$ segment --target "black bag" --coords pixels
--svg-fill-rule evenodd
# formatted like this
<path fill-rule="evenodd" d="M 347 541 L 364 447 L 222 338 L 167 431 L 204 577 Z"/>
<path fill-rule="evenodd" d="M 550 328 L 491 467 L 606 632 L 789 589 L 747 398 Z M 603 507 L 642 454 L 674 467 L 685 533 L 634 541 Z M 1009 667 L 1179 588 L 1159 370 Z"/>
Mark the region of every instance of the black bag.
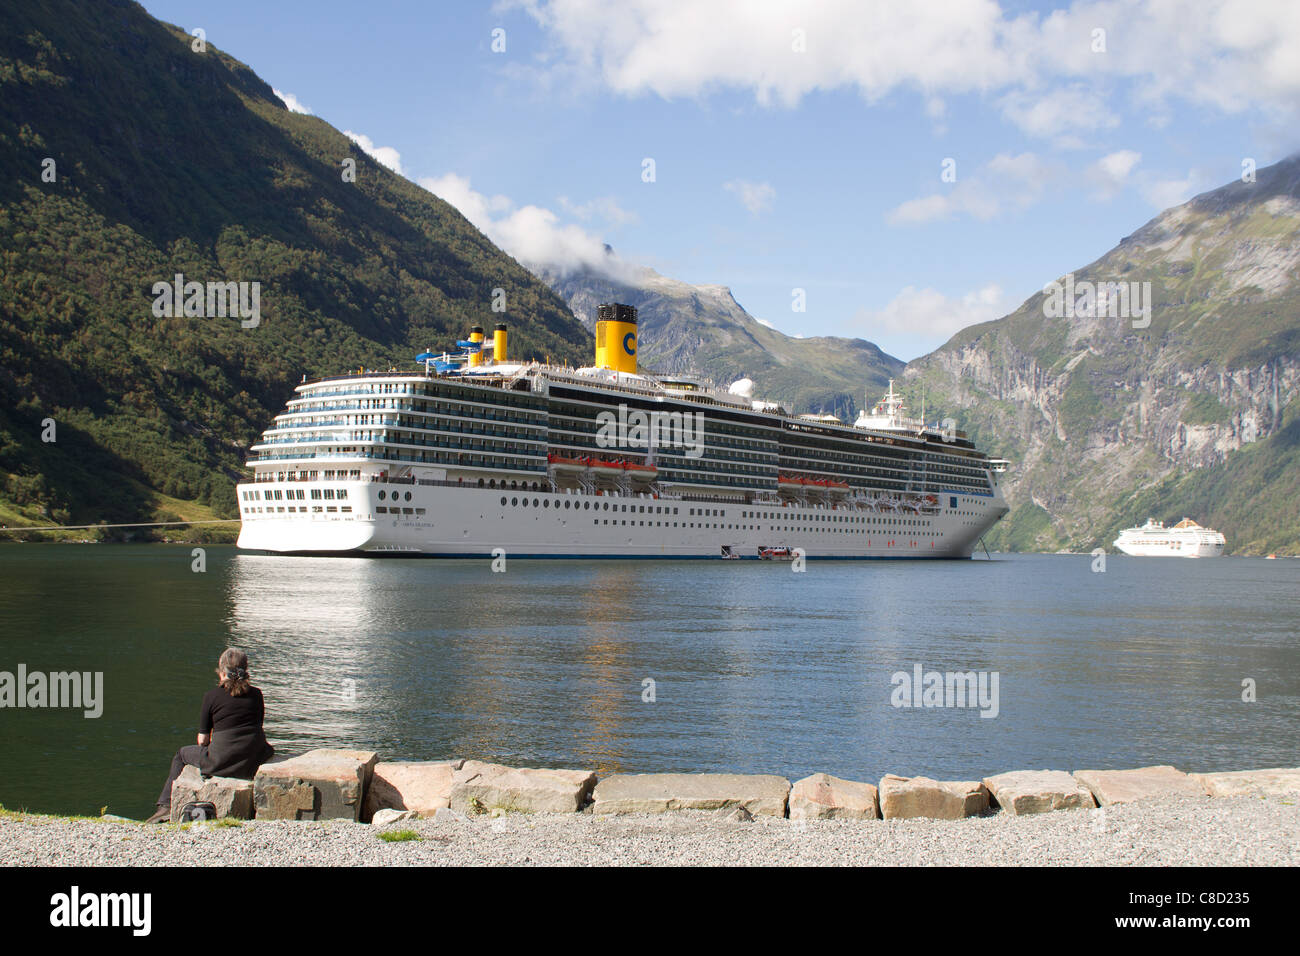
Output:
<path fill-rule="evenodd" d="M 215 806 L 212 802 L 191 802 L 184 805 L 180 812 L 179 822 L 185 822 L 211 820 L 216 818 L 217 814 Z"/>

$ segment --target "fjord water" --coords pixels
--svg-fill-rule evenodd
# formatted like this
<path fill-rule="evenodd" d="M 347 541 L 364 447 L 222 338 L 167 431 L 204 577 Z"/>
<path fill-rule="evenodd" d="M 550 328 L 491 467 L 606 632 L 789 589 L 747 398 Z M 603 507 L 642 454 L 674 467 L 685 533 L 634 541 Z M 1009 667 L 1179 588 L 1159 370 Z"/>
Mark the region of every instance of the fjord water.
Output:
<path fill-rule="evenodd" d="M 386 759 L 479 758 L 517 765 L 589 768 L 600 772 L 699 771 L 772 772 L 796 778 L 816 770 L 870 782 L 889 772 L 962 780 L 1022 768 L 1113 768 L 1169 763 L 1190 771 L 1295 765 L 1300 718 L 1300 560 L 1108 558 L 1104 574 L 1084 555 L 1001 555 L 964 562 L 810 562 L 803 574 L 780 562 L 509 561 L 503 574 L 484 561 L 285 558 L 207 546 L 205 572 L 195 573 L 189 546 L 0 545 L 0 671 L 103 671 L 105 700 L 98 720 L 67 710 L 0 709 L 0 804 L 49 812 L 147 814 L 177 746 L 194 742 L 200 701 L 220 651 L 230 643 L 249 649 L 254 680 L 266 692 L 268 734 L 283 753 L 325 745 L 375 749 Z M 892 674 L 923 670 L 997 672 L 998 716 L 985 719 L 978 708 L 894 708 Z M 1256 681 L 1257 701 L 1242 702 L 1245 679 Z"/>

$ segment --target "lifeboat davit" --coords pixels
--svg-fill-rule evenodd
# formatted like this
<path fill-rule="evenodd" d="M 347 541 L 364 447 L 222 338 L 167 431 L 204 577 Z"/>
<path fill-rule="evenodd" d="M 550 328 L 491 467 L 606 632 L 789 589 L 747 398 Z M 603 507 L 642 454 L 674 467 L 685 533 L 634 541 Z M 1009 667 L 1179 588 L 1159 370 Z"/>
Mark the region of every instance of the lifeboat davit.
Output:
<path fill-rule="evenodd" d="M 789 491 L 800 491 L 806 486 L 806 480 L 800 477 L 792 475 L 778 475 L 778 486 L 780 490 Z"/>

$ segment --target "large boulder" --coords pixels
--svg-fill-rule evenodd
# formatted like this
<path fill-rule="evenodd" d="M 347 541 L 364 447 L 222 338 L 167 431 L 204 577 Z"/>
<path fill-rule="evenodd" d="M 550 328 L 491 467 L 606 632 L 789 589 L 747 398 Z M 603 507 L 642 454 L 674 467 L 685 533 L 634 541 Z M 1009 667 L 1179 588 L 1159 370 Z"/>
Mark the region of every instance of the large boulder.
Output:
<path fill-rule="evenodd" d="M 880 815 L 877 798 L 877 788 L 871 784 L 844 780 L 824 773 L 816 773 L 794 783 L 789 793 L 788 806 L 790 819 L 878 819 Z"/>
<path fill-rule="evenodd" d="M 255 811 L 257 819 L 285 819 L 306 820 L 341 819 L 360 820 L 365 791 L 377 759 L 375 752 L 331 749 L 318 749 L 296 757 L 262 765 L 254 780 Z"/>
<path fill-rule="evenodd" d="M 1190 778 L 1201 787 L 1206 794 L 1216 797 L 1231 796 L 1300 796 L 1300 768 L 1272 768 L 1263 770 L 1189 774 Z"/>
<path fill-rule="evenodd" d="M 879 790 L 880 813 L 884 819 L 910 819 L 914 818 L 959 819 L 980 814 L 989 807 L 989 793 L 979 781 L 938 781 L 925 777 L 906 778 L 898 775 L 890 774 L 881 779 Z"/>
<path fill-rule="evenodd" d="M 752 814 L 784 817 L 791 786 L 787 778 L 771 775 L 712 774 L 664 774 L 618 774 L 602 779 L 595 788 L 592 812 L 598 814 L 656 813 L 684 809 L 713 810 L 741 806 Z"/>
<path fill-rule="evenodd" d="M 376 812 L 383 809 L 412 810 L 420 817 L 432 817 L 438 809 L 449 807 L 454 774 L 463 767 L 464 760 L 444 761 L 379 762 L 374 767 L 363 805 L 361 820 L 370 821 Z"/>
<path fill-rule="evenodd" d="M 1091 792 L 1099 807 L 1178 795 L 1204 796 L 1203 787 L 1184 773 L 1169 765 L 1162 765 L 1128 770 L 1090 770 L 1076 771 L 1073 776 L 1077 781 Z"/>
<path fill-rule="evenodd" d="M 244 779 L 220 777 L 203 778 L 198 767 L 187 764 L 173 783 L 171 795 L 170 820 L 174 823 L 179 821 L 181 809 L 187 804 L 193 802 L 210 802 L 216 807 L 216 818 L 252 819 L 254 811 L 254 781 Z"/>
<path fill-rule="evenodd" d="M 1091 808 L 1096 805 L 1092 794 L 1068 773 L 1063 771 L 1042 770 L 1038 771 L 1013 771 L 986 778 L 983 783 L 1000 808 L 1009 814 L 1022 815 L 1062 809 Z"/>
<path fill-rule="evenodd" d="M 588 771 L 524 768 L 514 768 L 476 761 L 466 761 L 454 773 L 449 795 L 450 808 L 461 813 L 473 814 L 498 810 L 532 813 L 572 813 L 582 809 L 596 783 L 596 775 Z"/>

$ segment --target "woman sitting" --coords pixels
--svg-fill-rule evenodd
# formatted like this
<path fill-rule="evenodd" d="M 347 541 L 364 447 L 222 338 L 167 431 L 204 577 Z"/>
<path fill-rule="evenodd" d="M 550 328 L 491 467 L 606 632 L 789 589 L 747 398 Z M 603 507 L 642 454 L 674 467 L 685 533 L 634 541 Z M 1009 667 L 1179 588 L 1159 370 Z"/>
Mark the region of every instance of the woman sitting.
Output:
<path fill-rule="evenodd" d="M 218 686 L 207 692 L 203 699 L 196 745 L 182 746 L 172 760 L 170 774 L 157 800 L 157 810 L 146 822 L 159 824 L 170 819 L 172 784 L 187 765 L 197 766 L 205 777 L 217 776 L 252 779 L 260 765 L 270 759 L 274 751 L 263 733 L 264 703 L 262 692 L 250 683 L 247 654 L 237 648 L 227 648 L 220 657 L 217 668 Z"/>

